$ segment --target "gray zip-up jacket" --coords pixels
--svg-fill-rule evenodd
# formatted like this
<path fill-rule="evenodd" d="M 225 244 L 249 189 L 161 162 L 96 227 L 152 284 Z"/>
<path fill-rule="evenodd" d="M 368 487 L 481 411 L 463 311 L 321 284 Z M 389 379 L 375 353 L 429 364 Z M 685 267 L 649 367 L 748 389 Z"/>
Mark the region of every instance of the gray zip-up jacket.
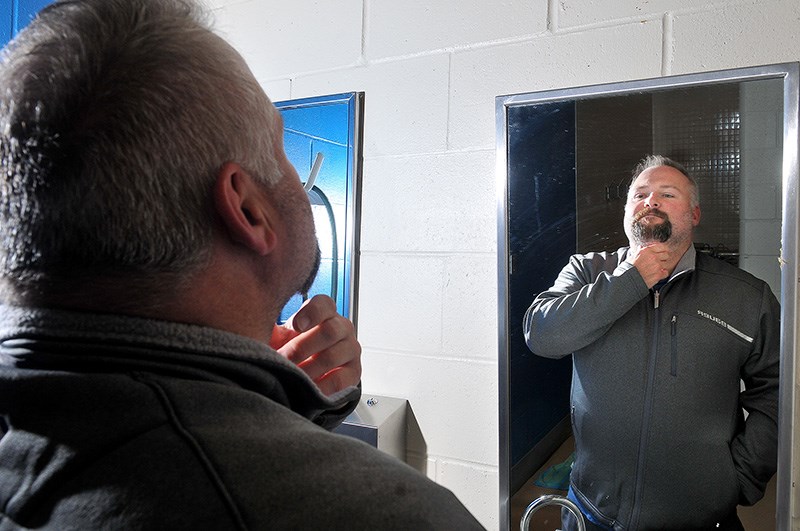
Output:
<path fill-rule="evenodd" d="M 709 525 L 734 512 L 737 503 L 749 505 L 759 500 L 776 469 L 779 362 L 779 304 L 765 282 L 722 261 L 695 252 L 691 246 L 667 283 L 656 290 L 649 290 L 638 271 L 626 260 L 628 247 L 614 252 L 573 256 L 551 289 L 538 295 L 524 317 L 526 342 L 533 353 L 554 359 L 573 354 L 571 414 L 577 453 L 570 482 L 577 499 L 597 520 L 614 529 L 687 529 Z"/>
<path fill-rule="evenodd" d="M 400 461 L 353 438 L 331 433 L 322 427 L 335 427 L 355 407 L 361 391 L 351 386 L 327 398 L 299 368 L 262 343 L 211 328 L 137 318 L 0 306 L 0 530 L 292 530 L 323 528 L 337 530 L 478 530 L 483 528 L 452 493 Z"/>

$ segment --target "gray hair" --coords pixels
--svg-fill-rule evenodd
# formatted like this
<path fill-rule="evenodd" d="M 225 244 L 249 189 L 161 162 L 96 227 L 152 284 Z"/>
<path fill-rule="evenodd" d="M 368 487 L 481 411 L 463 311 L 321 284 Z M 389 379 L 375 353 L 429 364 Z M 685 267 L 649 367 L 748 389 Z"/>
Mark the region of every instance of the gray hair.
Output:
<path fill-rule="evenodd" d="M 700 203 L 699 189 L 696 181 L 682 164 L 674 160 L 662 155 L 648 155 L 637 164 L 632 173 L 631 184 L 638 178 L 641 173 L 648 169 L 659 166 L 665 166 L 673 168 L 679 171 L 689 180 L 691 187 L 691 194 L 690 199 L 692 208 L 698 206 Z"/>
<path fill-rule="evenodd" d="M 93 276 L 126 274 L 146 278 L 173 273 L 179 280 L 208 260 L 212 234 L 212 188 L 218 170 L 227 161 L 236 161 L 267 186 L 275 185 L 280 175 L 274 151 L 274 122 L 277 113 L 240 56 L 210 29 L 199 9 L 187 0 L 62 0 L 48 7 L 3 51 L 0 68 L 0 274 L 14 296 L 92 280 Z"/>

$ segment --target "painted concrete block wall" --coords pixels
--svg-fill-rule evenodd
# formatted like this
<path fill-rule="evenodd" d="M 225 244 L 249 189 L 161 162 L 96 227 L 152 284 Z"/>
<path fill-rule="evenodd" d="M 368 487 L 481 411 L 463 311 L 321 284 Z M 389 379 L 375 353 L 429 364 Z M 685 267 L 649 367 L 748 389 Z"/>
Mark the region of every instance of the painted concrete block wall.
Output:
<path fill-rule="evenodd" d="M 359 335 L 364 347 L 364 391 L 409 399 L 426 444 L 428 474 L 453 491 L 489 529 L 498 529 L 497 299 L 494 99 L 497 95 L 770 63 L 800 60 L 800 3 L 795 0 L 629 0 L 617 2 L 594 0 L 461 1 L 451 0 L 338 0 L 332 3 L 321 0 L 207 0 L 221 32 L 241 51 L 273 101 L 363 89 L 366 93 Z"/>

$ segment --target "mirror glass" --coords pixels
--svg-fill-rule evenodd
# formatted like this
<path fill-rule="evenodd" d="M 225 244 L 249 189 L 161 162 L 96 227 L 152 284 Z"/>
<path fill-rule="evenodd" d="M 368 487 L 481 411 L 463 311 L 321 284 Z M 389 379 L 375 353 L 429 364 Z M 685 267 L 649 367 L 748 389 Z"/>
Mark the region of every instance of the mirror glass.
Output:
<path fill-rule="evenodd" d="M 696 250 L 725 260 L 766 281 L 783 305 L 793 308 L 794 289 L 781 291 L 781 248 L 788 192 L 784 183 L 797 181 L 796 167 L 787 176 L 786 169 L 796 166 L 796 123 L 785 118 L 797 109 L 787 109 L 785 97 L 793 81 L 786 71 L 796 72 L 796 65 L 768 67 L 497 97 L 499 250 L 500 394 L 500 482 L 501 528 L 517 528 L 521 510 L 515 510 L 510 500 L 570 437 L 569 405 L 571 358 L 553 360 L 535 357 L 523 342 L 522 317 L 536 294 L 550 287 L 572 254 L 617 249 L 628 244 L 621 222 L 632 169 L 647 154 L 663 154 L 683 163 L 699 183 L 703 219 L 695 234 Z M 797 248 L 793 241 L 783 243 L 783 252 Z M 523 509 L 532 499 L 516 501 Z"/>
<path fill-rule="evenodd" d="M 308 294 L 294 296 L 281 311 L 280 322 L 286 321 L 297 310 L 306 298 L 318 294 L 327 294 L 336 301 L 338 312 L 356 323 L 356 292 L 358 261 L 359 214 L 361 161 L 361 136 L 363 120 L 363 93 L 347 93 L 309 98 L 274 102 L 284 121 L 284 146 L 288 158 L 305 184 L 312 208 L 321 255 L 320 269 Z"/>

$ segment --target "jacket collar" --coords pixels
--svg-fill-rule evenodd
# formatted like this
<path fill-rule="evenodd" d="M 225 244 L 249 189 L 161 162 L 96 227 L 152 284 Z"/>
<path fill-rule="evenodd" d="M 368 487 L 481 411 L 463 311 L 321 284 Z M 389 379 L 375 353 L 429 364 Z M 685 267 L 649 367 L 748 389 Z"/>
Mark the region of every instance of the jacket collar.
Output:
<path fill-rule="evenodd" d="M 348 405 L 361 391 L 354 387 L 344 389 L 329 397 L 325 396 L 302 370 L 265 344 L 242 336 L 203 326 L 109 314 L 97 314 L 38 308 L 20 307 L 0 304 L 0 366 L 24 368 L 35 370 L 58 370 L 74 372 L 105 370 L 127 373 L 145 371 L 210 381 L 241 387 L 272 398 L 311 419 L 324 411 L 334 411 Z"/>
<path fill-rule="evenodd" d="M 671 281 L 675 278 L 681 275 L 694 270 L 696 266 L 696 251 L 694 246 L 692 243 L 679 261 L 668 281 Z"/>

